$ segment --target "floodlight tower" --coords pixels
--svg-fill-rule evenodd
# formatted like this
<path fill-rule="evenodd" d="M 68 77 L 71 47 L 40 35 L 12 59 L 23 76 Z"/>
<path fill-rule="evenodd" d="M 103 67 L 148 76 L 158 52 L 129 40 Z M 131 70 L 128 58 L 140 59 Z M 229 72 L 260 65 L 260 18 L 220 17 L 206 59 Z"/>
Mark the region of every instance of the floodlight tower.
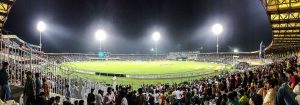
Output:
<path fill-rule="evenodd" d="M 217 55 L 219 52 L 219 36 L 223 31 L 223 26 L 220 24 L 216 24 L 212 26 L 212 31 L 217 37 L 217 43 L 216 48 L 217 46 Z"/>
<path fill-rule="evenodd" d="M 105 31 L 101 30 L 97 30 L 95 34 L 95 38 L 100 42 L 100 53 L 102 50 L 101 46 L 102 40 L 103 42 L 106 38 L 106 34 Z"/>
<path fill-rule="evenodd" d="M 42 36 L 42 32 L 46 29 L 46 26 L 44 22 L 43 21 L 39 21 L 37 25 L 37 29 L 40 33 L 40 41 L 39 45 L 40 47 L 40 52 L 42 48 L 41 38 Z"/>
<path fill-rule="evenodd" d="M 155 42 L 155 53 L 157 57 L 157 44 L 160 38 L 160 33 L 159 32 L 155 32 L 152 34 L 152 38 Z"/>

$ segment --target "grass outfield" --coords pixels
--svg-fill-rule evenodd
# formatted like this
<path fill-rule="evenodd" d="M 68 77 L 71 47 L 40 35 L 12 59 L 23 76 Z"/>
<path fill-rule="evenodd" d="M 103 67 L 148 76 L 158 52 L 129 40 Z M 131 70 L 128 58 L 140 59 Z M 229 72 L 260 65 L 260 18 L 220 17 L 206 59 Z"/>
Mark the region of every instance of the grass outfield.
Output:
<path fill-rule="evenodd" d="M 85 71 L 99 72 L 106 73 L 130 74 L 157 74 L 176 73 L 183 73 L 202 72 L 206 72 L 208 71 L 221 69 L 224 65 L 225 64 L 221 64 L 202 62 L 186 62 L 166 61 L 147 62 L 141 61 L 101 61 L 97 62 L 73 62 L 67 63 L 65 64 L 71 66 L 75 67 L 80 70 Z"/>
<path fill-rule="evenodd" d="M 113 73 L 136 74 L 156 74 L 173 73 L 188 74 L 194 72 L 206 72 L 212 70 L 216 70 L 221 68 L 225 66 L 225 64 L 221 64 L 204 62 L 177 62 L 173 61 L 151 62 L 144 62 L 124 61 L 105 61 L 101 62 L 73 62 L 62 64 L 65 66 L 71 66 L 77 69 L 88 71 L 92 71 L 109 73 Z M 171 84 L 174 83 L 178 83 L 186 81 L 189 81 L 205 77 L 216 75 L 222 72 L 217 72 L 212 74 L 190 77 L 179 78 L 157 79 L 139 79 L 123 77 L 118 77 L 116 81 L 118 85 L 119 84 L 128 85 L 128 84 L 132 85 L 134 89 L 140 88 L 139 87 L 143 84 L 154 84 L 167 83 Z M 79 78 L 89 79 L 89 80 L 97 82 L 101 82 L 107 84 L 113 84 L 112 77 L 108 76 L 100 76 L 93 74 L 89 74 L 70 71 L 71 72 L 73 72 L 69 75 L 58 69 L 57 73 L 64 77 Z M 226 66 L 225 70 L 227 70 L 231 68 L 231 66 Z"/>

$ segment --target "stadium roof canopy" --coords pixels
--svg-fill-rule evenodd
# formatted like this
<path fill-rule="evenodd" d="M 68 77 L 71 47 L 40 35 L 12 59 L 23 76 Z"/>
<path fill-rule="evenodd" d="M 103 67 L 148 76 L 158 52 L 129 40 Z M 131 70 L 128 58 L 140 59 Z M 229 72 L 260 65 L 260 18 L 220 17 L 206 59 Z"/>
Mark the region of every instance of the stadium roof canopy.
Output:
<path fill-rule="evenodd" d="M 1 33 L 4 26 L 5 21 L 6 22 L 8 14 L 12 6 L 16 0 L 0 0 L 0 31 Z"/>
<path fill-rule="evenodd" d="M 262 3 L 267 13 L 270 22 L 272 26 L 272 41 L 271 43 L 266 49 L 267 52 L 282 51 L 291 50 L 300 48 L 300 0 L 261 0 Z"/>

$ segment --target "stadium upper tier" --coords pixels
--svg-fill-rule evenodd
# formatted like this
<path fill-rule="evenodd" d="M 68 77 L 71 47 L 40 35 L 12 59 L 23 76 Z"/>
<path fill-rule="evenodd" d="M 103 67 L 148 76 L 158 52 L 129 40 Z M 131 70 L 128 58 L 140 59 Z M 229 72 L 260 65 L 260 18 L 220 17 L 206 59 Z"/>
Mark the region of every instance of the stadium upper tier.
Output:
<path fill-rule="evenodd" d="M 59 63 L 68 62 L 87 61 L 104 60 L 108 60 L 129 61 L 163 61 L 167 60 L 180 61 L 195 61 L 210 62 L 231 63 L 233 63 L 232 62 L 234 58 L 245 59 L 257 59 L 259 54 L 255 53 L 245 53 L 247 52 L 241 53 L 234 53 L 230 52 L 217 54 L 215 53 L 203 53 L 183 52 L 171 52 L 168 54 L 160 54 L 156 56 L 157 55 L 151 54 L 111 54 L 110 56 L 104 57 L 100 57 L 96 54 L 73 53 L 45 53 L 49 61 L 54 61 Z"/>
<path fill-rule="evenodd" d="M 9 13 L 12 6 L 16 0 L 0 0 L 0 32 L 2 32 L 2 30 L 7 19 Z"/>
<path fill-rule="evenodd" d="M 265 49 L 268 53 L 276 51 L 284 51 L 288 50 L 299 49 L 300 47 L 300 0 L 261 0 L 263 5 L 264 6 L 268 16 L 270 22 L 272 26 L 272 41 L 270 45 Z"/>

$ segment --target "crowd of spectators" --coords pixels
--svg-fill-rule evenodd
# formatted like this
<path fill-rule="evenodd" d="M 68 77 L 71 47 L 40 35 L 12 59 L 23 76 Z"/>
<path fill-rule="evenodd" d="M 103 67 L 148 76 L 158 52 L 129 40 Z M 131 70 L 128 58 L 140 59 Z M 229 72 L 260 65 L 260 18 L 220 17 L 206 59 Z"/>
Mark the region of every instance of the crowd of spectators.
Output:
<path fill-rule="evenodd" d="M 113 103 L 117 105 L 189 105 L 193 104 L 204 105 L 298 105 L 300 100 L 299 101 L 300 89 L 300 81 L 299 77 L 300 73 L 300 66 L 297 65 L 297 57 L 291 57 L 293 58 L 284 59 L 280 62 L 275 62 L 269 65 L 259 66 L 253 70 L 246 71 L 242 72 L 225 72 L 219 75 L 207 78 L 203 78 L 190 82 L 186 82 L 175 84 L 147 85 L 145 85 L 138 89 L 138 92 L 132 90 L 130 86 L 120 86 L 114 91 L 110 88 L 107 89 L 107 93 L 104 97 L 101 90 L 95 95 L 92 88 L 90 95 L 89 96 L 93 98 L 88 99 L 88 103 L 92 105 L 96 104 L 100 99 L 105 105 L 112 105 Z M 95 96 L 100 94 L 102 98 L 98 98 Z"/>

